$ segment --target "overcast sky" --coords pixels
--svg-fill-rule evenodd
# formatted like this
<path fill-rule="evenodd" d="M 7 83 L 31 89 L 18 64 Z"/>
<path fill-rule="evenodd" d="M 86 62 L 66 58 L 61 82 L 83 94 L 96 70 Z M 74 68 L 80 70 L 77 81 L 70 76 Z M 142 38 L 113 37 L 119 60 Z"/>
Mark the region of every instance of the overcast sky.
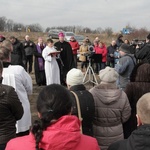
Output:
<path fill-rule="evenodd" d="M 119 31 L 128 24 L 137 28 L 144 27 L 150 30 L 150 0 L 1 0 L 0 7 L 0 16 L 4 16 L 8 19 L 12 19 L 15 22 L 22 23 L 26 25 L 35 23 L 39 23 L 44 28 L 48 27 L 57 26 L 80 25 L 85 27 L 89 27 L 95 29 L 98 27 L 104 28 L 108 27 L 112 27 L 114 31 Z"/>

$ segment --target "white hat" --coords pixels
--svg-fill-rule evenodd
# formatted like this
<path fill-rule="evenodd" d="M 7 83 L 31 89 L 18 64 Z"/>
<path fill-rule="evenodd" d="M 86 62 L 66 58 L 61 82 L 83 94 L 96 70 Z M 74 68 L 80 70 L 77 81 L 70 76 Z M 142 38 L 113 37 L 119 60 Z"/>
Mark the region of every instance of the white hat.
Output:
<path fill-rule="evenodd" d="M 74 68 L 70 70 L 67 74 L 66 80 L 67 84 L 68 85 L 72 86 L 76 85 L 83 84 L 83 80 L 84 76 L 81 70 L 79 69 Z"/>
<path fill-rule="evenodd" d="M 117 72 L 116 72 L 114 68 L 106 67 L 106 68 L 100 71 L 99 74 L 100 80 L 103 82 L 109 83 L 113 83 L 117 81 L 115 80 L 117 80 L 119 76 Z"/>

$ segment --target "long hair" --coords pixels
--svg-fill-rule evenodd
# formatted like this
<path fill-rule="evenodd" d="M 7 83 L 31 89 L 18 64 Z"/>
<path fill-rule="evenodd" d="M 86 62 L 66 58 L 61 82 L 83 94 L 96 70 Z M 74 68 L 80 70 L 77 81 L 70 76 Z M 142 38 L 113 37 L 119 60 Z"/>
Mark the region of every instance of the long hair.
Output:
<path fill-rule="evenodd" d="M 33 135 L 35 136 L 36 146 L 36 150 L 39 150 L 39 144 L 42 137 L 43 130 L 46 130 L 47 127 L 51 125 L 51 121 L 54 119 L 56 120 L 65 115 L 69 114 L 71 111 L 72 103 L 70 93 L 71 92 L 62 86 L 57 84 L 52 84 L 50 85 L 45 87 L 40 93 L 37 100 L 37 109 L 41 116 L 40 120 L 36 120 L 34 123 L 32 130 Z"/>

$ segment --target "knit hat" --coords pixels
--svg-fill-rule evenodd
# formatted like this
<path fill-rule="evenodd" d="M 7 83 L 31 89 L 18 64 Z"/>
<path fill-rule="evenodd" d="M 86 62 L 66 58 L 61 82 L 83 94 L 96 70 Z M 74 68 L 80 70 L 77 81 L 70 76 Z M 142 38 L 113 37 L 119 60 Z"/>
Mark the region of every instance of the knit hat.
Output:
<path fill-rule="evenodd" d="M 119 76 L 117 72 L 116 72 L 114 68 L 106 67 L 106 68 L 101 70 L 99 73 L 100 80 L 103 82 L 109 83 L 113 83 L 117 81 L 115 80 L 117 80 Z"/>
<path fill-rule="evenodd" d="M 131 53 L 131 49 L 129 45 L 124 43 L 122 44 L 121 45 L 119 49 L 119 51 L 122 51 L 126 53 Z"/>
<path fill-rule="evenodd" d="M 72 68 L 74 69 L 72 69 L 67 73 L 66 80 L 67 84 L 71 86 L 82 84 L 83 84 L 83 80 L 84 76 L 80 69 Z"/>
<path fill-rule="evenodd" d="M 64 37 L 65 36 L 63 32 L 61 32 L 57 35 L 60 37 Z"/>
<path fill-rule="evenodd" d="M 150 41 L 150 33 L 147 37 L 147 39 L 149 39 Z"/>

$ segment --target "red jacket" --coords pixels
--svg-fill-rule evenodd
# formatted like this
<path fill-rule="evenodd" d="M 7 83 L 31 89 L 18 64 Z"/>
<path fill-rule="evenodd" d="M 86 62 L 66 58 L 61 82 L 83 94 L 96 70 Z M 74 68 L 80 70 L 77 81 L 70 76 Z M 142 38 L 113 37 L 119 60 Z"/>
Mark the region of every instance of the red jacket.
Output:
<path fill-rule="evenodd" d="M 70 41 L 69 44 L 71 45 L 73 52 L 73 54 L 77 54 L 77 50 L 79 49 L 79 45 L 77 41 Z"/>
<path fill-rule="evenodd" d="M 95 53 L 96 54 L 102 54 L 102 62 L 106 62 L 107 60 L 107 49 L 105 45 L 104 44 L 102 48 L 101 49 L 98 45 L 98 47 L 94 47 Z"/>
<path fill-rule="evenodd" d="M 93 138 L 89 136 L 84 135 L 80 133 L 80 122 L 78 118 L 75 116 L 67 115 L 62 117 L 58 120 L 58 121 L 50 126 L 44 131 L 43 130 L 43 135 L 40 145 L 39 143 L 41 149 L 48 150 L 99 150 L 98 144 L 95 138 Z M 34 137 L 31 132 L 30 135 L 16 138 L 9 141 L 7 145 L 5 150 L 35 150 L 35 141 Z"/>

